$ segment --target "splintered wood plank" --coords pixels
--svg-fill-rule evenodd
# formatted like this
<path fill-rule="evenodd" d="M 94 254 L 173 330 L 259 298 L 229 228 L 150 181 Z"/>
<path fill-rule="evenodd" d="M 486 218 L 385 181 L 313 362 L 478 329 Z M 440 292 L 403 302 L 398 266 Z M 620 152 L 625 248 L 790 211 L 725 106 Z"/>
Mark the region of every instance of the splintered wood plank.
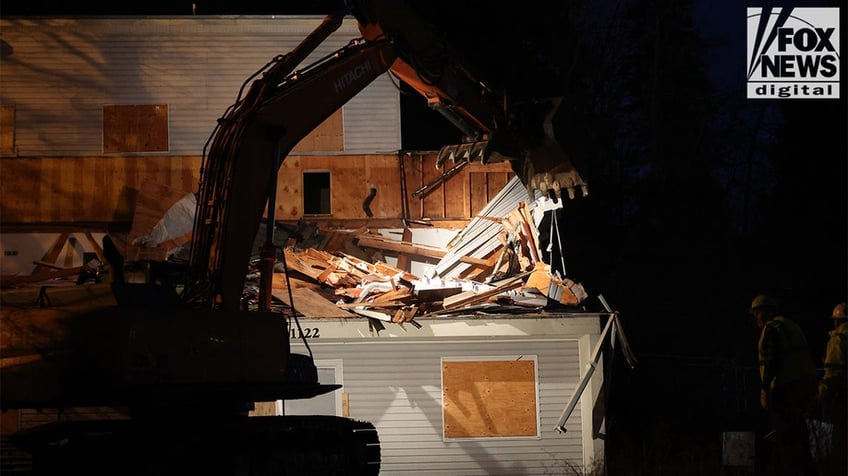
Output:
<path fill-rule="evenodd" d="M 509 290 L 514 289 L 523 285 L 523 279 L 530 273 L 523 273 L 494 283 L 494 288 L 484 292 L 467 291 L 445 298 L 443 302 L 443 310 L 449 310 L 456 309 L 460 307 L 485 301 L 492 297 Z"/>
<path fill-rule="evenodd" d="M 356 236 L 359 246 L 397 252 L 408 255 L 421 256 L 433 258 L 442 258 L 446 253 L 444 249 L 422 244 L 417 244 L 406 241 L 399 241 L 384 237 L 381 235 L 367 233 Z"/>
<path fill-rule="evenodd" d="M 70 236 L 70 233 L 61 233 L 56 239 L 52 245 L 43 256 L 40 261 L 52 263 L 55 263 Z M 43 270 L 41 265 L 36 265 L 32 273 L 33 274 L 38 274 Z"/>
<path fill-rule="evenodd" d="M 298 253 L 289 247 L 284 250 L 286 262 L 288 268 L 301 273 L 315 280 L 317 280 L 322 273 L 329 265 L 326 261 L 320 262 L 314 259 L 311 259 L 303 253 Z M 321 263 L 320 267 L 313 266 L 316 263 Z"/>
<path fill-rule="evenodd" d="M 84 233 L 90 245 L 94 250 L 97 255 L 99 260 L 103 263 L 106 263 L 107 261 L 105 258 L 103 250 L 100 244 L 94 238 L 91 232 L 86 231 Z"/>
<path fill-rule="evenodd" d="M 67 278 L 79 274 L 81 270 L 81 267 L 72 268 L 50 271 L 43 271 L 35 272 L 29 275 L 0 276 L 0 287 L 4 288 L 25 283 L 33 283 L 41 281 L 47 281 L 59 278 Z"/>
<path fill-rule="evenodd" d="M 291 290 L 292 298 L 294 302 L 293 308 L 299 313 L 306 317 L 313 318 L 346 318 L 355 317 L 354 315 L 340 308 L 319 293 L 311 289 L 304 287 L 302 288 L 296 288 Z M 289 299 L 288 293 L 281 290 L 273 290 L 271 295 L 288 305 L 292 305 Z"/>

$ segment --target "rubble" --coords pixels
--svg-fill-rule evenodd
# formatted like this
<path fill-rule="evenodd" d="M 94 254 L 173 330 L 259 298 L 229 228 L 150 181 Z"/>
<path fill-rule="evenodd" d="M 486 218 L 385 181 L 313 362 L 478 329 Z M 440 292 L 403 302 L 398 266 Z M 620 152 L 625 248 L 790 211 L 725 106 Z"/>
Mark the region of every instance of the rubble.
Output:
<path fill-rule="evenodd" d="M 281 232 L 275 242 L 280 251 L 272 280 L 272 296 L 275 304 L 296 315 L 312 318 L 366 318 L 376 326 L 381 322 L 416 325 L 415 318 L 465 314 L 529 313 L 557 307 L 578 307 L 589 297 L 581 284 L 551 272 L 551 266 L 544 261 L 537 230 L 542 211 L 551 209 L 551 203 L 543 196 L 530 203 L 525 189 L 515 177 L 502 191 L 443 248 L 407 241 L 412 233 L 403 233 L 408 239 L 393 239 L 366 228 L 354 230 L 322 230 L 315 224 L 301 220 L 295 228 L 276 225 Z M 154 240 L 144 238 L 166 231 L 183 235 L 186 228 L 175 226 L 162 227 L 161 219 L 151 232 L 133 240 L 133 246 L 149 243 L 172 258 L 179 255 L 170 248 L 162 248 L 161 243 L 174 237 L 163 235 Z M 83 269 L 53 271 L 48 275 L 17 277 L 17 283 L 38 287 L 40 277 L 75 279 Z M 255 268 L 247 272 L 245 300 L 249 307 L 257 303 L 260 274 Z M 415 258 L 436 264 L 426 267 L 425 276 L 417 276 L 408 271 L 410 259 Z M 396 260 L 404 269 L 391 265 L 384 259 L 386 254 L 398 256 Z M 179 222 L 189 223 L 182 205 Z M 129 259 L 128 266 L 135 266 L 145 261 Z M 172 241 L 172 249 L 185 240 Z"/>

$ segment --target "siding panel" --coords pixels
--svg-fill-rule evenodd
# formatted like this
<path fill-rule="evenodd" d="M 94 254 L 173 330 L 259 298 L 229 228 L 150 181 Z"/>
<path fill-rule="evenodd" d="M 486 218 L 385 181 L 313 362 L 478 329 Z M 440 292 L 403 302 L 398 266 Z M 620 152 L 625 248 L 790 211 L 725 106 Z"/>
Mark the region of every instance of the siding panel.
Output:
<path fill-rule="evenodd" d="M 16 105 L 16 143 L 19 156 L 81 156 L 102 154 L 102 104 L 168 104 L 170 112 L 170 155 L 200 155 L 218 119 L 236 99 L 240 89 L 252 75 L 275 57 L 291 51 L 321 22 L 320 17 L 239 17 L 119 18 L 78 19 L 0 20 L 0 36 L 13 50 L 0 69 L 0 97 L 3 103 Z M 383 75 L 345 106 L 346 148 L 360 152 L 391 151 L 400 149 L 399 94 L 387 75 Z M 306 65 L 344 46 L 359 34 L 353 19 L 346 19 L 341 27 L 305 61 Z"/>
<path fill-rule="evenodd" d="M 381 474 L 451 474 L 512 475 L 577 474 L 569 472 L 575 468 L 582 468 L 583 452 L 581 411 L 578 405 L 567 424 L 569 431 L 559 435 L 553 429 L 579 380 L 579 350 L 576 340 L 535 340 L 498 342 L 488 339 L 469 338 L 453 342 L 391 341 L 371 342 L 365 346 L 326 341 L 309 343 L 316 359 L 344 359 L 344 391 L 349 394 L 351 417 L 374 422 L 381 437 L 382 459 Z M 441 357 L 485 357 L 515 355 L 536 355 L 538 359 L 540 427 L 542 438 L 495 438 L 444 442 L 442 432 L 441 382 Z M 302 344 L 292 341 L 293 352 L 306 352 Z"/>

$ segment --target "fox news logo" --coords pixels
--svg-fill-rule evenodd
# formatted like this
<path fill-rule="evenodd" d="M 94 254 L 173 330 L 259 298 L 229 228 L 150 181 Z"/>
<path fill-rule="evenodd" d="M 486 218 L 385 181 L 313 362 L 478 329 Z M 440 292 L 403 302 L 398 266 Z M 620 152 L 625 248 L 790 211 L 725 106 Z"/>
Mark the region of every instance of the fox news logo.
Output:
<path fill-rule="evenodd" d="M 747 8 L 747 49 L 748 53 L 747 98 L 792 98 L 827 99 L 840 97 L 839 64 L 839 8 L 763 8 Z"/>

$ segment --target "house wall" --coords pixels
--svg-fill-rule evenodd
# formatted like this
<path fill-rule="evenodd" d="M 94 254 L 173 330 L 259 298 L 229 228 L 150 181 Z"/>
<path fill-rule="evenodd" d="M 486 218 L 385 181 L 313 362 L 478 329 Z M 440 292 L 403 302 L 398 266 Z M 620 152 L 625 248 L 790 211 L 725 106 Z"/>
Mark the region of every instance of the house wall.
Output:
<path fill-rule="evenodd" d="M 262 16 L 187 16 L 179 17 L 19 18 L 0 18 L 0 37 L 3 43 L 0 73 L 0 100 L 5 107 L 13 107 L 14 150 L 3 154 L 21 157 L 53 156 L 58 157 L 103 155 L 103 107 L 110 105 L 167 105 L 169 124 L 168 150 L 155 155 L 199 156 L 219 117 L 235 102 L 242 86 L 246 90 L 253 75 L 276 56 L 288 53 L 321 23 L 324 17 Z M 345 153 L 364 153 L 395 151 L 400 148 L 400 113 L 399 90 L 385 73 L 342 108 Z M 326 56 L 360 36 L 354 19 L 346 18 L 341 27 L 305 59 L 303 67 Z M 321 146 L 321 142 L 308 141 L 299 149 L 312 153 L 324 151 L 340 152 L 335 145 Z"/>
<path fill-rule="evenodd" d="M 566 423 L 566 432 L 561 434 L 554 430 L 591 357 L 592 349 L 599 338 L 600 316 L 591 314 L 557 316 L 480 319 L 464 317 L 453 318 L 417 319 L 422 328 L 385 323 L 385 329 L 375 334 L 364 319 L 305 319 L 300 321 L 310 349 L 316 361 L 337 359 L 342 361 L 344 387 L 336 392 L 344 392 L 349 406 L 349 417 L 374 422 L 380 436 L 382 456 L 381 474 L 544 475 L 553 474 L 576 475 L 597 466 L 603 457 L 603 441 L 594 434 L 592 418 L 603 377 L 600 371 L 590 380 L 583 397 Z M 521 358 L 536 358 L 540 438 L 500 437 L 454 440 L 444 439 L 441 358 L 472 359 Z M 306 347 L 294 331 L 291 343 L 294 352 L 307 353 Z M 480 399 L 480 408 L 468 408 L 467 412 L 486 412 L 486 399 Z"/>
<path fill-rule="evenodd" d="M 137 225 L 142 207 L 148 220 L 165 211 L 183 193 L 196 190 L 203 147 L 218 118 L 234 100 L 245 79 L 272 58 L 290 50 L 320 22 L 320 18 L 262 17 L 189 17 L 184 18 L 0 19 L 0 149 L 0 221 L 5 236 L 11 230 L 30 232 L 42 228 L 86 229 L 99 238 L 104 231 Z M 373 336 L 365 319 L 311 320 L 303 324 L 321 330 L 309 343 L 316 359 L 344 360 L 344 385 L 351 417 L 375 422 L 383 441 L 383 474 L 435 473 L 444 474 L 571 474 L 568 469 L 589 467 L 604 450 L 588 419 L 600 391 L 601 373 L 597 373 L 567 425 L 569 431 L 561 435 L 552 430 L 577 383 L 599 333 L 599 316 L 566 318 L 464 319 L 421 320 L 422 329 L 389 327 Z M 323 224 L 342 227 L 365 223 L 361 203 L 371 184 L 377 186 L 373 221 L 411 219 L 438 226 L 437 220 L 468 221 L 514 176 L 507 164 L 471 165 L 423 196 L 414 196 L 414 191 L 437 180 L 444 170 L 435 169 L 435 154 L 401 152 L 399 98 L 394 85 L 385 74 L 341 109 L 296 147 L 281 169 L 276 208 L 279 220 L 302 219 L 301 173 L 308 169 L 330 169 L 339 209 L 324 217 L 308 217 Z M 467 358 L 530 355 L 537 359 L 540 438 L 509 438 L 445 441 L 442 436 L 440 361 L 443 356 Z M 114 105 L 168 105 L 167 151 L 118 154 L 104 151 L 103 106 Z M 309 60 L 323 56 L 359 34 L 348 20 Z M 59 253 L 65 265 L 78 265 L 81 250 L 70 246 Z M 24 426 L 61 416 L 34 410 L 26 415 Z M 5 261 L 28 240 L 1 242 Z M 51 244 L 59 234 L 52 230 L 42 243 Z M 160 202 L 141 204 L 146 194 Z M 90 251 L 84 239 L 74 243 Z M 40 257 L 46 248 L 40 245 L 34 256 Z M 296 338 L 293 346 L 306 351 Z"/>
<path fill-rule="evenodd" d="M 0 122 L 0 173 L 4 177 L 0 197 L 0 221 L 6 230 L 30 232 L 29 227 L 62 225 L 114 230 L 135 227 L 141 200 L 147 193 L 160 203 L 143 203 L 144 210 L 164 213 L 177 198 L 197 189 L 204 146 L 223 112 L 235 101 L 241 87 L 261 67 L 276 56 L 289 52 L 323 20 L 319 17 L 200 17 L 0 18 Z M 507 164 L 472 165 L 420 197 L 412 193 L 437 179 L 445 171 L 435 168 L 435 152 L 409 153 L 401 151 L 400 99 L 397 87 L 385 73 L 323 122 L 294 148 L 280 170 L 277 195 L 276 219 L 295 221 L 303 217 L 302 171 L 327 170 L 332 174 L 332 214 L 310 218 L 337 226 L 360 226 L 367 217 L 361 205 L 372 185 L 378 189 L 371 206 L 375 220 L 393 220 L 396 227 L 402 219 L 468 220 L 514 175 Z M 153 152 L 109 152 L 105 136 L 122 132 L 130 139 L 145 141 L 144 132 L 129 129 L 107 132 L 106 111 L 114 105 L 163 105 L 167 111 L 166 149 Z M 340 48 L 360 35 L 352 19 L 348 19 L 303 64 L 307 64 Z"/>

